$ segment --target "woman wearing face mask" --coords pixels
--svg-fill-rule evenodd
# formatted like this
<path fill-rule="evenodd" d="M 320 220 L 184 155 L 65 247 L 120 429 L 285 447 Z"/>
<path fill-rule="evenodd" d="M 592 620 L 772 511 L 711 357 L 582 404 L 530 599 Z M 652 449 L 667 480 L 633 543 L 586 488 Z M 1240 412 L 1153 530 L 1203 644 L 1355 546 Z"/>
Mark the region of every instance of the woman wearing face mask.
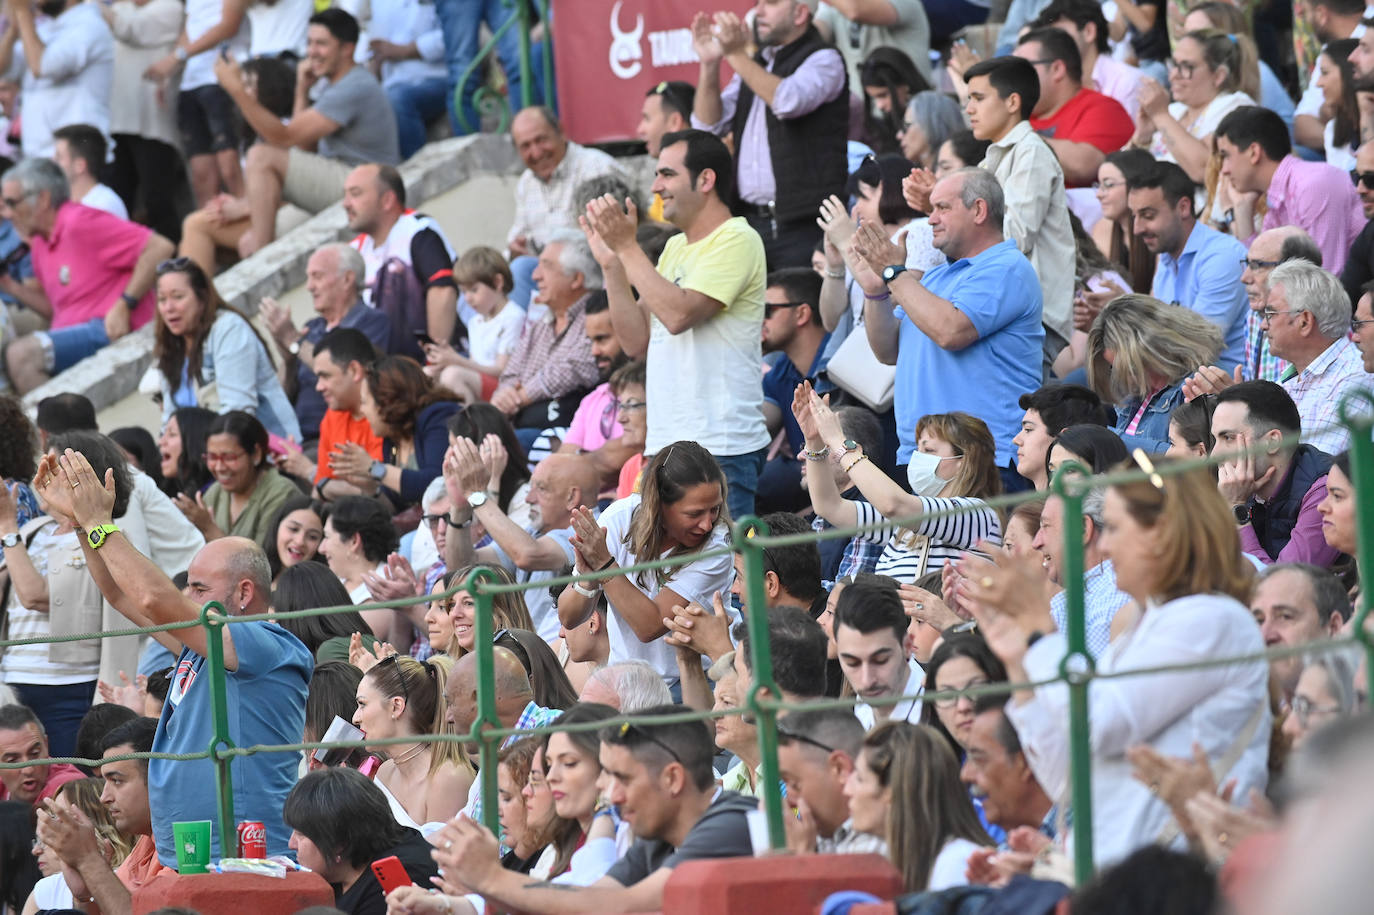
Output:
<path fill-rule="evenodd" d="M 1000 542 L 1001 530 L 999 515 L 981 501 L 1002 493 L 992 436 L 982 421 L 961 412 L 923 416 L 916 428 L 917 451 L 913 453 L 907 471 L 911 489 L 909 494 L 874 464 L 869 455 L 845 438 L 833 410 L 805 383 L 798 386 L 792 409 L 806 438 L 806 451 L 815 460 L 838 459 L 865 499 L 843 499 L 828 474 L 815 474 L 810 494 L 815 512 L 837 527 L 855 527 L 900 518 L 904 524 L 866 533 L 862 537 L 885 545 L 875 572 L 910 583 L 931 570 L 937 570 L 981 541 Z"/>

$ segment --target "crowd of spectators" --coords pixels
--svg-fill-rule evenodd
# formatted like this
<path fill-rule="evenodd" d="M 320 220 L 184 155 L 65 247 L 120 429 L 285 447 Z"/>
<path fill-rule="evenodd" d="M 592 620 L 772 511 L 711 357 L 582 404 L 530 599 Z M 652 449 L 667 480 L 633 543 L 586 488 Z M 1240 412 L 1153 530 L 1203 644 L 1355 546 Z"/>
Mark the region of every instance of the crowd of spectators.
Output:
<path fill-rule="evenodd" d="M 1306 56 L 1280 52 L 1281 24 L 1222 2 L 1015 0 L 992 31 L 988 5 L 964 0 L 770 0 L 689 19 L 697 82 L 663 81 L 622 117 L 655 164 L 646 188 L 625 161 L 573 141 L 550 106 L 517 110 L 508 131 L 521 161 L 508 233 L 461 251 L 415 204 L 399 167 L 446 117 L 454 134 L 479 126 L 467 72 L 480 35 L 516 13 L 499 2 L 374 0 L 367 11 L 302 2 L 14 0 L 0 22 L 0 84 L 18 84 L 0 193 L 5 392 L 0 393 L 0 604 L 10 645 L 0 652 L 0 764 L 0 865 L 0 910 L 131 913 L 133 893 L 177 865 L 172 823 L 216 818 L 209 760 L 117 760 L 130 752 L 201 753 L 213 737 L 208 637 L 200 626 L 90 640 L 86 633 L 195 622 L 211 600 L 231 617 L 341 607 L 335 614 L 237 622 L 222 631 L 231 741 L 238 746 L 317 742 L 355 727 L 366 747 L 237 757 L 233 819 L 264 822 L 267 848 L 323 876 L 343 913 L 657 911 L 677 863 L 757 854 L 748 821 L 766 794 L 781 793 L 788 853 L 885 855 L 919 908 L 975 901 L 1019 912 L 1169 911 L 1356 910 L 1310 900 L 1360 880 L 1327 846 L 1362 847 L 1370 800 L 1355 770 L 1374 753 L 1363 658 L 1346 646 L 1360 589 L 1352 443 L 1340 406 L 1374 392 L 1374 24 L 1355 0 L 1311 0 L 1295 14 L 1320 43 Z M 216 273 L 275 240 L 286 203 L 314 213 L 341 202 L 353 240 L 319 246 L 306 263 L 309 321 L 269 298 L 244 311 L 219 295 Z M 148 323 L 160 427 L 101 431 L 90 399 L 47 389 L 31 415 L 20 398 Z M 1080 535 L 1091 747 L 1093 883 L 1075 887 L 1067 686 L 1069 547 Z M 495 712 L 502 728 L 581 727 L 501 742 L 496 835 L 483 825 L 478 720 L 476 568 L 511 586 L 492 597 Z M 767 640 L 777 700 L 850 699 L 850 706 L 786 711 L 777 721 L 781 785 L 766 784 L 754 718 L 756 640 Z M 795 542 L 763 548 L 764 630 L 740 617 L 749 588 L 733 522 L 751 514 Z M 1080 520 L 1050 484 L 1071 463 L 1097 474 L 1138 471 L 1083 493 Z M 686 710 L 725 713 L 707 722 L 601 725 L 621 715 Z M 506 30 L 496 45 L 512 101 L 521 94 L 518 52 Z M 393 856 L 415 884 L 386 893 L 371 864 Z M 235 853 L 216 828 L 211 857 Z"/>

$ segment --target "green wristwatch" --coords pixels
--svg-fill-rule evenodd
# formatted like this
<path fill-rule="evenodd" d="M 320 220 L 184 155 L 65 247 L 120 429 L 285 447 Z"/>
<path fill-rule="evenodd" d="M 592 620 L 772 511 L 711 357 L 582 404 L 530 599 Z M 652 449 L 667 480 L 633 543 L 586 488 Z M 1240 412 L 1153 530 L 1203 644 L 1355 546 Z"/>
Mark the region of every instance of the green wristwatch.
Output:
<path fill-rule="evenodd" d="M 87 531 L 87 540 L 92 549 L 98 550 L 101 547 L 111 534 L 118 532 L 120 529 L 114 524 L 103 524 L 92 528 Z"/>

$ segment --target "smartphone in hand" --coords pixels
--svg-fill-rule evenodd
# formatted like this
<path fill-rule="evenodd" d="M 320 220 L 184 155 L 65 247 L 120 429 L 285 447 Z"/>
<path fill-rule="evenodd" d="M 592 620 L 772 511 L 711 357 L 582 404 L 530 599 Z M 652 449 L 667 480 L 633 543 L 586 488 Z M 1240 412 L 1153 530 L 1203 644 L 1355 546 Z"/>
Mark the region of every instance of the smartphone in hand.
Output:
<path fill-rule="evenodd" d="M 396 889 L 405 886 L 411 886 L 413 882 L 396 856 L 390 856 L 385 858 L 372 862 L 371 867 L 383 891 L 384 895 L 388 895 Z"/>

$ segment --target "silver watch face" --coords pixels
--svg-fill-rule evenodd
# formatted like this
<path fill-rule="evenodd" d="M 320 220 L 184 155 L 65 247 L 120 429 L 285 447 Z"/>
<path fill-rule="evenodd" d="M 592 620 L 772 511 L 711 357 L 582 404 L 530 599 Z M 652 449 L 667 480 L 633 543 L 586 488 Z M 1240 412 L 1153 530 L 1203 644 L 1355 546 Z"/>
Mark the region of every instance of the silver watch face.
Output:
<path fill-rule="evenodd" d="M 470 506 L 474 509 L 483 505 L 489 500 L 488 492 L 482 491 L 470 493 L 466 500 Z"/>

